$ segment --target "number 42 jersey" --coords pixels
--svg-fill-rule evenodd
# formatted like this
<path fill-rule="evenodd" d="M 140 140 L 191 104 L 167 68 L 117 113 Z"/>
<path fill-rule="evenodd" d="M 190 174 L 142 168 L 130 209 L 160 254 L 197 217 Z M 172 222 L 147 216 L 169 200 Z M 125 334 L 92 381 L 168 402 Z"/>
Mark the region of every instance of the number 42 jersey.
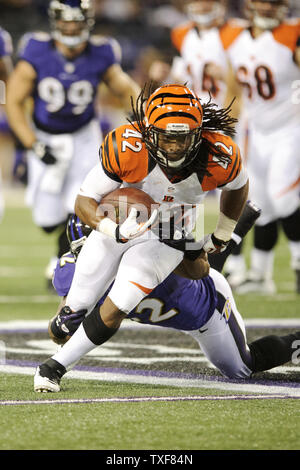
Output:
<path fill-rule="evenodd" d="M 120 51 L 118 43 L 112 39 L 96 36 L 90 38 L 84 51 L 72 60 L 68 59 L 59 52 L 49 34 L 41 32 L 39 33 L 28 33 L 22 38 L 20 46 L 19 59 L 27 62 L 34 68 L 37 75 L 33 94 L 34 104 L 34 121 L 38 128 L 54 134 L 74 132 L 89 122 L 95 115 L 94 103 L 98 86 L 108 68 L 112 65 L 120 62 Z"/>

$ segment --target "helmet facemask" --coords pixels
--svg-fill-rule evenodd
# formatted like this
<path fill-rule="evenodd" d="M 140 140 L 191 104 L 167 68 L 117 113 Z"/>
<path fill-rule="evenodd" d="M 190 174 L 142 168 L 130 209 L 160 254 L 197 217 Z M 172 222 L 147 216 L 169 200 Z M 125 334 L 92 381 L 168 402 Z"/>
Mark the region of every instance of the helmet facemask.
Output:
<path fill-rule="evenodd" d="M 174 85 L 167 85 L 160 87 L 153 92 L 148 99 L 144 110 L 145 99 L 142 92 L 138 108 L 134 113 L 145 144 L 152 158 L 162 167 L 171 172 L 176 172 L 189 165 L 196 155 L 196 151 L 201 142 L 201 136 L 203 113 L 202 107 L 199 98 L 186 86 L 176 84 Z"/>
<path fill-rule="evenodd" d="M 166 130 L 153 126 L 149 126 L 146 133 L 145 142 L 147 148 L 151 154 L 152 157 L 158 164 L 166 169 L 170 172 L 180 170 L 190 164 L 196 156 L 197 152 L 196 151 L 201 142 L 201 128 L 191 130 L 187 124 L 183 124 L 169 123 Z"/>
<path fill-rule="evenodd" d="M 91 30 L 94 24 L 94 12 L 90 0 L 80 0 L 72 2 L 71 0 L 52 0 L 49 9 L 49 14 L 52 32 L 52 37 L 69 48 L 74 48 L 84 43 L 88 40 Z"/>
<path fill-rule="evenodd" d="M 279 26 L 283 22 L 286 17 L 288 13 L 289 6 L 287 0 L 247 0 L 246 7 L 246 13 L 252 22 L 254 26 L 264 30 L 271 30 Z M 266 4 L 271 7 L 269 9 L 264 6 Z"/>
<path fill-rule="evenodd" d="M 205 28 L 219 25 L 223 23 L 225 18 L 226 11 L 225 2 L 222 0 L 202 0 L 188 2 L 185 8 L 186 13 L 189 19 L 195 23 L 201 28 L 201 27 Z"/>

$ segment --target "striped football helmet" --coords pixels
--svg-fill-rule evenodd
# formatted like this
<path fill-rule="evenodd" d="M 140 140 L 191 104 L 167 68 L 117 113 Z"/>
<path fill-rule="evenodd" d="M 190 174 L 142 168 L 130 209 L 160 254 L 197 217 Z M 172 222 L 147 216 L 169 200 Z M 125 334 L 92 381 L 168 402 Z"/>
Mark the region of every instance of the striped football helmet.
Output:
<path fill-rule="evenodd" d="M 145 109 L 145 133 L 144 138 L 146 146 L 152 157 L 159 165 L 170 171 L 176 171 L 188 166 L 196 156 L 198 148 L 201 142 L 201 135 L 203 115 L 203 110 L 199 98 L 188 87 L 175 84 L 169 84 L 161 87 L 155 90 L 150 96 L 147 101 Z"/>

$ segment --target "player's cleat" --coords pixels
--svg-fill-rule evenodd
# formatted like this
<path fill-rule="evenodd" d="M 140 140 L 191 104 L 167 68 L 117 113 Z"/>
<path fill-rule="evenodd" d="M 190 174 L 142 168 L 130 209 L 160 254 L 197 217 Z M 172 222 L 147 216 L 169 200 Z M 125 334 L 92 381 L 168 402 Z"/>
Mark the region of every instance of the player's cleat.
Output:
<path fill-rule="evenodd" d="M 34 378 L 34 392 L 60 392 L 60 381 L 62 377 L 66 372 L 66 368 L 53 359 L 50 358 L 44 363 L 37 367 L 36 372 Z"/>

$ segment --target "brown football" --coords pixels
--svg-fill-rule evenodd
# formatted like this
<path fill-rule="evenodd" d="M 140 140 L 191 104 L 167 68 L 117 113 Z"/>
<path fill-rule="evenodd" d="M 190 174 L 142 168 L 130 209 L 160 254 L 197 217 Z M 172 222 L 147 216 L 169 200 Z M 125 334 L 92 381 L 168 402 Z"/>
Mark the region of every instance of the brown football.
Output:
<path fill-rule="evenodd" d="M 127 187 L 125 188 L 120 188 L 104 196 L 101 200 L 99 206 L 100 214 L 108 217 L 117 223 L 123 223 L 128 216 L 131 208 L 135 207 L 138 212 L 137 222 L 144 222 L 149 219 L 154 209 L 158 208 L 159 204 L 153 200 L 151 196 L 139 189 L 132 187 Z"/>

